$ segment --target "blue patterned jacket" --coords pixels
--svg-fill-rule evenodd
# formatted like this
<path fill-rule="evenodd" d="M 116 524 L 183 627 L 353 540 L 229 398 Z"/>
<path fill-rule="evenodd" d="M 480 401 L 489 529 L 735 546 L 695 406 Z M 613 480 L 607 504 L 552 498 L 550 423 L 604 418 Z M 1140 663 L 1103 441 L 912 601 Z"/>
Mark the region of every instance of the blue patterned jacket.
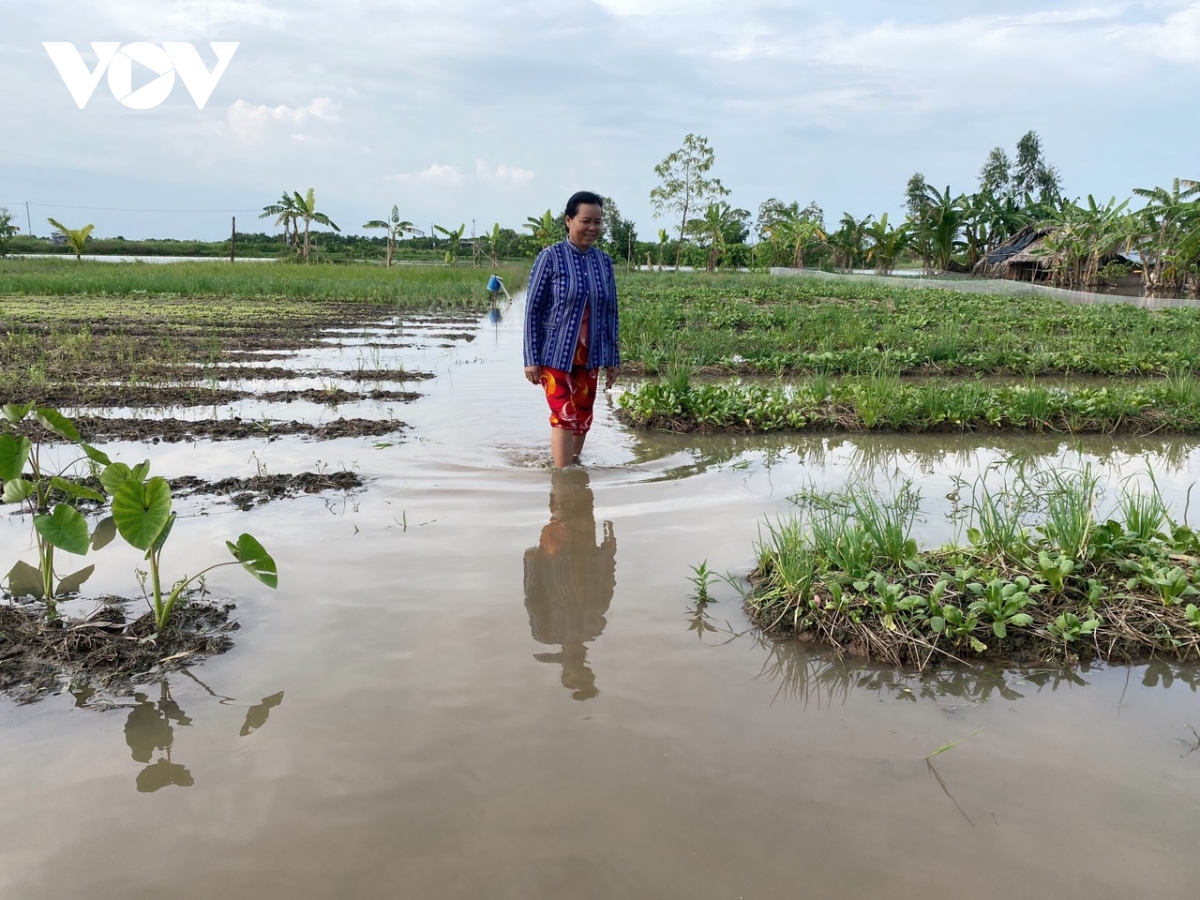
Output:
<path fill-rule="evenodd" d="M 614 367 L 619 365 L 617 296 L 612 260 L 607 254 L 593 246 L 585 252 L 564 240 L 541 251 L 534 264 L 527 293 L 524 341 L 524 365 L 529 366 L 544 366 L 570 371 L 585 306 L 590 304 L 588 358 L 588 368 Z"/>

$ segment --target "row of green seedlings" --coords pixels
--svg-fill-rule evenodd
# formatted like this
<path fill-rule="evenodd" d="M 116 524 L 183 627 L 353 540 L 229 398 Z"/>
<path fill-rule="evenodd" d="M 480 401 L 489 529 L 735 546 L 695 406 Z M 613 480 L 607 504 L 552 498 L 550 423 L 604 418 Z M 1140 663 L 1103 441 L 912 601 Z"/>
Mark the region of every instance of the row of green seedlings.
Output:
<path fill-rule="evenodd" d="M 0 478 L 3 504 L 18 504 L 31 516 L 37 553 L 37 566 L 19 560 L 6 577 L 12 596 L 32 596 L 44 602 L 48 621 L 59 619 L 58 602 L 79 590 L 94 570 L 94 564 L 67 575 L 59 572 L 60 553 L 82 556 L 105 547 L 118 533 L 129 545 L 144 552 L 148 564 L 149 598 L 157 633 L 166 628 L 177 604 L 211 569 L 240 563 L 252 576 L 273 589 L 278 585 L 276 563 L 255 537 L 245 533 L 227 545 L 234 561 L 219 563 L 164 587 L 161 562 L 163 552 L 176 520 L 169 483 L 162 477 L 150 475 L 149 459 L 133 467 L 110 459 L 106 453 L 84 441 L 74 423 L 54 408 L 9 404 L 0 407 Z M 107 514 L 91 529 L 85 510 L 92 515 Z M 56 467 L 50 457 L 69 458 Z M 49 446 L 52 436 L 58 439 L 53 451 Z"/>
<path fill-rule="evenodd" d="M 800 635 L 872 658 L 925 668 L 931 661 L 985 656 L 1134 661 L 1150 658 L 1200 659 L 1200 537 L 1188 524 L 1174 521 L 1157 487 L 1125 483 L 1110 517 L 1101 522 L 1095 515 L 1101 494 L 1098 476 L 1088 466 L 1080 471 L 1018 472 L 1006 487 L 992 490 L 983 475 L 973 485 L 959 484 L 959 495 L 971 494 L 957 512 L 970 522 L 964 543 L 922 552 L 912 532 L 920 510 L 920 497 L 908 484 L 887 500 L 862 487 L 824 494 L 810 491 L 797 496 L 800 513 L 768 524 L 756 548 L 757 564 L 745 602 L 755 621 L 771 632 Z"/>
<path fill-rule="evenodd" d="M 136 297 L 140 295 L 235 298 L 243 300 L 282 299 L 302 304 L 313 301 L 358 302 L 415 309 L 445 308 L 486 309 L 490 302 L 484 286 L 487 280 L 481 269 L 432 266 L 409 266 L 391 269 L 370 265 L 340 265 L 301 267 L 270 264 L 229 265 L 228 261 L 201 261 L 155 266 L 85 262 L 64 267 L 59 260 L 0 260 L 6 294 L 18 295 L 105 298 Z M 498 271 L 508 285 L 521 284 L 528 274 L 528 266 L 502 266 Z"/>
<path fill-rule="evenodd" d="M 694 383 L 689 372 L 679 369 L 660 381 L 646 382 L 620 396 L 620 415 L 632 426 L 678 430 L 760 432 L 807 430 L 868 431 L 970 431 L 984 429 L 1011 429 L 1036 432 L 1086 433 L 1119 431 L 1137 434 L 1156 432 L 1191 433 L 1200 431 L 1200 378 L 1182 373 L 1165 379 L 1099 387 L 1059 388 L 1035 384 L 992 386 L 978 380 L 907 382 L 894 373 L 838 381 L 821 374 L 799 384 Z"/>
<path fill-rule="evenodd" d="M 817 284 L 820 296 L 790 283 L 761 286 L 752 279 L 742 287 L 726 284 L 656 287 L 635 282 L 623 293 L 622 327 L 626 357 L 641 362 L 649 372 L 662 372 L 676 359 L 695 367 L 721 367 L 737 372 L 775 373 L 824 372 L 843 374 L 870 372 L 884 361 L 906 373 L 935 371 L 1030 375 L 1059 374 L 1133 375 L 1195 370 L 1200 361 L 1200 308 L 1152 310 L 1117 304 L 1083 305 L 1037 299 L 970 295 L 927 289 L 894 290 L 882 298 L 862 285 Z"/>

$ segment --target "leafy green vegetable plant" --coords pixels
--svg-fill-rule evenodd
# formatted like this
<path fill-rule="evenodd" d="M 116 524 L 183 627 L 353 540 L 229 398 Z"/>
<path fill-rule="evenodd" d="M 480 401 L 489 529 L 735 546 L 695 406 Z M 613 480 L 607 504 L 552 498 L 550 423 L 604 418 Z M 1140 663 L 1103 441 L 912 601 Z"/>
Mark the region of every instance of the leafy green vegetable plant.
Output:
<path fill-rule="evenodd" d="M 54 408 L 28 405 L 8 404 L 0 408 L 4 432 L 0 436 L 0 502 L 22 504 L 33 517 L 38 557 L 37 569 L 19 561 L 6 576 L 13 594 L 31 594 L 45 600 L 48 620 L 57 618 L 57 602 L 63 595 L 77 591 L 95 568 L 90 566 L 58 579 L 54 563 L 57 550 L 83 557 L 92 545 L 98 548 L 105 542 L 101 528 L 94 534 L 89 533 L 88 523 L 78 505 L 83 502 L 106 503 L 105 495 L 83 483 L 85 475 L 81 467 L 90 462 L 96 465 L 110 465 L 110 460 L 104 453 L 84 442 L 74 424 Z M 52 432 L 81 454 L 58 468 L 52 467 L 41 435 L 43 430 Z M 34 433 L 32 441 L 24 430 Z"/>

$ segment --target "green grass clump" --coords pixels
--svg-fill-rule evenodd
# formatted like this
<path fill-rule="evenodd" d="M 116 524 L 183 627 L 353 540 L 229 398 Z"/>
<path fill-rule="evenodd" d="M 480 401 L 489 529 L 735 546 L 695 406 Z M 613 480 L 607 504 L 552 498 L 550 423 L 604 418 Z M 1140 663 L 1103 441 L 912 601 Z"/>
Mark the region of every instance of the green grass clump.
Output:
<path fill-rule="evenodd" d="M 892 499 L 859 487 L 833 493 L 806 492 L 796 498 L 801 512 L 768 524 L 756 549 L 757 565 L 746 601 L 751 617 L 770 632 L 804 637 L 874 659 L 923 668 L 933 663 L 978 658 L 1060 660 L 1093 659 L 1132 662 L 1154 657 L 1200 660 L 1200 535 L 1172 518 L 1156 488 L 1125 487 L 1111 518 L 1101 521 L 1096 513 L 1101 488 L 1090 468 L 1080 472 L 1018 473 L 1013 489 L 995 492 L 978 483 L 966 510 L 970 520 L 965 544 L 921 552 L 912 533 L 919 514 L 919 499 L 908 484 Z"/>

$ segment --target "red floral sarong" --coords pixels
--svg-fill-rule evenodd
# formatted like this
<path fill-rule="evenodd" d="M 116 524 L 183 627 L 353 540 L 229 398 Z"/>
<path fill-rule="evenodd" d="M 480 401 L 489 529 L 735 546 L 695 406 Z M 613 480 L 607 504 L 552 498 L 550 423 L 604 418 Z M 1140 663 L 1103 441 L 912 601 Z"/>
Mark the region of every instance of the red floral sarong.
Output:
<path fill-rule="evenodd" d="M 551 413 L 549 418 L 550 426 L 570 430 L 577 435 L 586 434 L 592 423 L 593 415 L 592 411 L 598 383 L 598 369 L 587 367 L 589 310 L 585 307 L 571 372 L 567 372 L 549 367 L 542 367 L 541 381 Z"/>

